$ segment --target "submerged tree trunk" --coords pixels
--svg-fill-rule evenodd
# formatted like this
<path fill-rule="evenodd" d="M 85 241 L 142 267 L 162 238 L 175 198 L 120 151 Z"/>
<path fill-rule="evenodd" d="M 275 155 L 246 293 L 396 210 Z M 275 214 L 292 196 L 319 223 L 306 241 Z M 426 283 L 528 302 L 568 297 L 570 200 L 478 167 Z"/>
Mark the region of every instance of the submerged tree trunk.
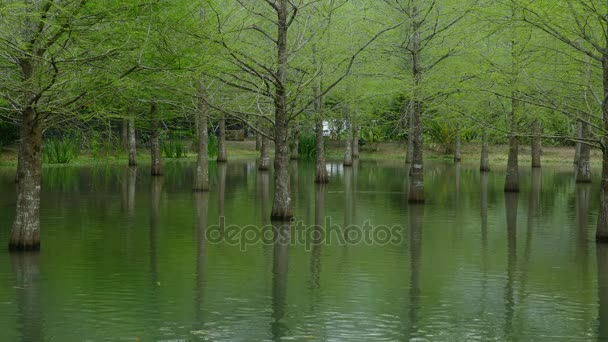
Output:
<path fill-rule="evenodd" d="M 421 48 L 421 37 L 419 15 L 418 9 L 415 5 L 412 9 L 413 30 L 411 55 L 412 61 L 413 91 L 414 97 L 412 100 L 410 108 L 411 112 L 411 117 L 412 152 L 409 182 L 410 180 L 408 199 L 409 203 L 421 203 L 425 202 L 424 187 L 423 150 L 422 103 L 422 94 L 421 85 L 423 73 L 420 54 Z"/>
<path fill-rule="evenodd" d="M 480 171 L 482 172 L 486 172 L 490 171 L 489 156 L 489 151 L 487 134 L 487 130 L 484 128 L 482 135 L 482 145 L 481 149 L 480 166 Z"/>
<path fill-rule="evenodd" d="M 290 180 L 289 173 L 289 150 L 288 141 L 289 119 L 287 108 L 287 79 L 288 51 L 287 47 L 288 19 L 289 12 L 288 7 L 288 0 L 278 0 L 276 4 L 278 29 L 277 36 L 277 80 L 274 97 L 275 107 L 275 122 L 274 139 L 275 143 L 274 178 L 274 196 L 271 214 L 271 218 L 277 220 L 288 220 L 293 216 L 291 205 Z"/>
<path fill-rule="evenodd" d="M 575 144 L 575 154 L 573 163 L 578 165 L 580 158 L 581 146 L 582 146 L 581 142 L 579 141 L 583 139 L 583 124 L 585 124 L 581 121 L 577 121 L 576 134 L 578 140 Z"/>
<path fill-rule="evenodd" d="M 315 131 L 316 153 L 316 162 L 315 183 L 324 184 L 329 182 L 328 173 L 326 167 L 324 152 L 323 120 L 317 119 L 315 123 Z"/>
<path fill-rule="evenodd" d="M 353 162 L 353 155 L 352 144 L 353 142 L 351 138 L 351 131 L 350 127 L 346 127 L 346 135 L 345 148 L 343 166 L 348 167 L 352 166 Z M 347 125 L 350 126 L 349 122 Z"/>
<path fill-rule="evenodd" d="M 293 147 L 291 157 L 292 160 L 298 160 L 299 158 L 299 129 L 295 129 L 294 131 L 293 138 Z"/>
<path fill-rule="evenodd" d="M 542 124 L 539 120 L 535 120 L 533 127 L 533 136 L 531 146 L 532 168 L 541 168 L 542 143 Z"/>
<path fill-rule="evenodd" d="M 128 145 L 129 152 L 128 150 L 129 156 L 129 166 L 136 166 L 137 164 L 137 150 L 136 141 L 135 122 L 134 118 L 130 117 L 128 124 L 129 146 Z"/>
<path fill-rule="evenodd" d="M 269 139 L 264 136 L 262 136 L 261 140 L 260 159 L 259 166 L 258 164 L 258 169 L 264 171 L 269 170 L 270 166 L 269 147 Z"/>
<path fill-rule="evenodd" d="M 209 191 L 209 178 L 208 155 L 208 108 L 205 101 L 206 91 L 204 84 L 201 81 L 199 92 L 199 107 L 197 113 L 195 114 L 195 118 L 197 133 L 197 160 L 196 169 L 194 175 L 194 185 L 193 190 L 197 192 Z"/>
<path fill-rule="evenodd" d="M 455 142 L 454 155 L 454 162 L 458 163 L 459 162 L 461 161 L 461 144 L 460 131 L 460 127 L 457 127 L 456 130 Z"/>
<path fill-rule="evenodd" d="M 161 176 L 163 173 L 163 169 L 161 153 L 160 140 L 160 134 L 157 104 L 153 101 L 151 105 L 151 133 L 150 143 L 151 153 L 151 176 Z"/>
<path fill-rule="evenodd" d="M 591 183 L 592 181 L 591 177 L 590 154 L 590 146 L 583 143 L 579 143 L 579 155 L 578 162 L 576 165 L 576 183 Z M 589 125 L 585 123 L 581 123 L 580 130 L 580 140 L 583 140 L 589 138 Z"/>
<path fill-rule="evenodd" d="M 19 182 L 17 188 L 16 214 L 10 235 L 9 244 L 9 250 L 38 250 L 40 247 L 40 202 L 41 180 L 42 156 L 42 130 L 41 123 L 36 116 L 34 109 L 30 107 L 26 107 L 22 114 L 20 149 L 21 153 L 20 164 L 20 168 L 18 176 Z"/>
<path fill-rule="evenodd" d="M 359 130 L 357 125 L 353 125 L 353 130 L 352 149 L 352 158 L 354 159 L 358 159 L 360 154 L 359 149 Z"/>
<path fill-rule="evenodd" d="M 225 118 L 226 117 L 222 116 L 219 122 L 219 132 L 218 147 L 218 151 L 217 162 L 227 162 L 226 140 L 226 135 Z"/>

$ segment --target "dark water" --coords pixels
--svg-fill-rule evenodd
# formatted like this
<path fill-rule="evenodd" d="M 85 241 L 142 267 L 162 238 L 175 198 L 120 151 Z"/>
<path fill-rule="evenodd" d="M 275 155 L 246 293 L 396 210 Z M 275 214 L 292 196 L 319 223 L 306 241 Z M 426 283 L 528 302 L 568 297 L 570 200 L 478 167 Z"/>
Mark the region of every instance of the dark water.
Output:
<path fill-rule="evenodd" d="M 124 167 L 50 168 L 44 171 L 42 207 L 42 251 L 38 254 L 10 255 L 0 247 L 0 341 L 108 341 L 164 341 L 329 341 L 592 340 L 608 339 L 608 248 L 597 247 L 592 239 L 598 204 L 597 178 L 593 185 L 575 185 L 570 168 L 547 168 L 535 173 L 522 166 L 522 193 L 505 195 L 502 191 L 504 172 L 500 170 L 481 177 L 475 165 L 428 164 L 426 175 L 428 203 L 423 207 L 406 204 L 407 172 L 401 162 L 361 162 L 353 169 L 343 170 L 340 164 L 331 164 L 331 183 L 323 188 L 312 184 L 314 165 L 301 162 L 293 167 L 294 208 L 297 218 L 309 226 L 327 221 L 330 225 L 390 225 L 393 243 L 348 243 L 321 241 L 317 233 L 303 245 L 278 239 L 241 248 L 238 244 L 207 241 L 206 234 L 225 216 L 226 225 L 269 225 L 272 175 L 257 172 L 254 161 L 232 161 L 225 167 L 212 164 L 210 193 L 192 194 L 190 165 L 168 162 L 163 179 L 150 179 L 147 166 L 131 173 Z M 14 211 L 13 171 L 0 169 L 0 246 L 5 246 Z M 275 226 L 273 234 L 297 234 L 293 228 Z M 329 227 L 309 228 L 323 232 Z"/>

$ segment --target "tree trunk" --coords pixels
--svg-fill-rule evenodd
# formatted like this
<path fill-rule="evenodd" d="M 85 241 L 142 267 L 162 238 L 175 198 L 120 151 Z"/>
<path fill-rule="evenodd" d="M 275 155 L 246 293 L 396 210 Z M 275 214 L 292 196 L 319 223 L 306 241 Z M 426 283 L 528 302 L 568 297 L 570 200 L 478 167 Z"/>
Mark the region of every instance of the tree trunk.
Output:
<path fill-rule="evenodd" d="M 457 127 L 456 130 L 455 142 L 454 155 L 454 162 L 458 163 L 459 162 L 461 161 L 461 144 L 460 131 L 460 127 Z"/>
<path fill-rule="evenodd" d="M 22 170 L 23 164 L 21 160 L 22 160 L 22 153 L 23 155 L 22 149 L 22 145 L 20 140 L 19 147 L 17 157 L 17 165 L 15 177 L 15 183 L 19 183 L 19 178 L 23 171 Z"/>
<path fill-rule="evenodd" d="M 293 147 L 291 157 L 292 160 L 298 160 L 299 158 L 299 130 L 297 129 L 294 130 L 293 139 Z"/>
<path fill-rule="evenodd" d="M 353 125 L 353 132 L 352 151 L 352 158 L 354 159 L 358 159 L 360 154 L 359 149 L 359 130 L 357 125 Z"/>
<path fill-rule="evenodd" d="M 425 201 L 424 190 L 423 149 L 422 105 L 422 92 L 421 87 L 423 72 L 421 64 L 421 58 L 420 54 L 421 48 L 421 32 L 419 14 L 417 6 L 413 6 L 412 11 L 413 30 L 411 55 L 412 61 L 413 91 L 413 97 L 410 108 L 411 112 L 411 121 L 412 149 L 410 173 L 409 182 L 410 180 L 408 199 L 409 203 L 422 203 Z"/>
<path fill-rule="evenodd" d="M 489 149 L 488 145 L 487 132 L 485 128 L 484 129 L 482 135 L 482 146 L 481 150 L 480 167 L 480 171 L 483 172 L 488 172 L 490 171 L 489 158 Z"/>
<path fill-rule="evenodd" d="M 329 182 L 328 173 L 326 167 L 325 159 L 324 154 L 324 145 L 323 126 L 323 122 L 321 119 L 317 119 L 315 123 L 315 127 L 316 155 L 316 164 L 315 183 L 324 184 Z"/>
<path fill-rule="evenodd" d="M 533 127 L 533 136 L 531 146 L 532 168 L 541 168 L 542 143 L 542 124 L 539 120 L 535 120 Z"/>
<path fill-rule="evenodd" d="M 573 164 L 578 164 L 580 157 L 581 148 L 582 144 L 581 145 L 580 141 L 583 137 L 583 131 L 582 133 L 583 127 L 583 122 L 581 121 L 577 121 L 577 129 L 576 127 L 577 133 L 577 139 L 580 140 L 576 142 L 575 147 L 575 154 Z"/>
<path fill-rule="evenodd" d="M 403 104 L 402 108 L 402 112 L 407 118 L 406 122 L 407 136 L 406 156 L 405 160 L 406 164 L 411 164 L 413 156 L 413 125 L 411 105 L 411 100 L 409 105 Z"/>
<path fill-rule="evenodd" d="M 346 127 L 346 134 L 345 149 L 343 165 L 345 167 L 351 167 L 353 164 L 353 155 L 352 144 L 351 131 L 350 127 Z M 350 126 L 350 123 L 347 123 L 348 126 Z"/>
<path fill-rule="evenodd" d="M 217 162 L 227 162 L 226 140 L 226 131 L 225 118 L 226 117 L 222 116 L 219 122 L 219 130 L 218 151 Z"/>
<path fill-rule="evenodd" d="M 160 142 L 160 135 L 159 122 L 158 117 L 157 104 L 153 101 L 151 105 L 151 133 L 150 145 L 151 151 L 151 176 L 161 176 L 163 173 L 163 169 L 161 153 Z"/>
<path fill-rule="evenodd" d="M 208 108 L 205 100 L 206 92 L 205 85 L 201 82 L 199 92 L 199 107 L 197 112 L 195 115 L 195 119 L 197 131 L 197 162 L 194 177 L 194 186 L 193 190 L 196 192 L 203 192 L 209 190 L 209 178 L 208 155 Z"/>
<path fill-rule="evenodd" d="M 604 131 L 602 138 L 603 147 L 602 150 L 602 174 L 600 188 L 600 206 L 596 234 L 596 240 L 599 242 L 608 242 L 608 150 L 605 149 L 608 144 L 608 119 L 608 54 L 604 54 L 602 62 L 603 72 L 603 86 L 604 94 L 602 106 L 603 113 L 602 117 L 603 121 Z"/>
<path fill-rule="evenodd" d="M 578 162 L 576 165 L 576 183 L 592 183 L 592 178 L 590 160 L 590 146 L 586 144 L 579 143 L 578 150 L 579 154 L 578 158 Z M 589 125 L 585 123 L 581 123 L 580 128 L 580 138 L 581 140 L 589 138 Z"/>
<path fill-rule="evenodd" d="M 255 150 L 258 151 L 261 149 L 262 137 L 259 133 L 256 133 L 256 141 Z"/>
<path fill-rule="evenodd" d="M 519 192 L 519 185 L 518 162 L 518 137 L 513 133 L 509 141 L 509 152 L 508 156 L 506 176 L 504 190 L 506 192 Z"/>
<path fill-rule="evenodd" d="M 287 109 L 287 76 L 288 56 L 287 45 L 288 21 L 288 0 L 279 0 L 277 3 L 277 21 L 278 25 L 277 46 L 277 83 L 274 96 L 275 108 L 275 123 L 274 138 L 275 144 L 274 177 L 275 181 L 274 186 L 274 199 L 271 214 L 271 218 L 277 220 L 288 220 L 293 216 L 291 205 L 290 180 L 289 173 L 289 150 L 288 141 L 289 119 Z"/>
<path fill-rule="evenodd" d="M 134 118 L 130 117 L 128 124 L 129 146 L 129 166 L 136 166 L 137 164 L 137 152 L 136 139 L 135 122 Z"/>
<path fill-rule="evenodd" d="M 16 213 L 12 229 L 10 234 L 9 247 L 10 250 L 38 250 L 40 247 L 40 200 L 41 180 L 42 158 L 42 129 L 41 124 L 36 115 L 33 108 L 27 106 L 22 113 L 21 134 L 20 148 L 21 154 L 17 190 Z"/>
<path fill-rule="evenodd" d="M 262 136 L 261 140 L 260 161 L 258 168 L 259 170 L 264 171 L 269 170 L 270 166 L 269 147 L 269 139 L 264 136 Z"/>

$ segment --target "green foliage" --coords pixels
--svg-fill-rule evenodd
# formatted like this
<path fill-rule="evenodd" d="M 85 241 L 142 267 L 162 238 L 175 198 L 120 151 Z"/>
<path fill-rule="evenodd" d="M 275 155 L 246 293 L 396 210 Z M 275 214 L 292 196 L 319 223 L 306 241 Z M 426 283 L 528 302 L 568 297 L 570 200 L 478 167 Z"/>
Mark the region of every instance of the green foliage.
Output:
<path fill-rule="evenodd" d="M 217 157 L 217 156 L 219 152 L 219 142 L 218 138 L 214 135 L 210 135 L 208 141 L 208 153 L 209 157 Z"/>
<path fill-rule="evenodd" d="M 43 162 L 50 164 L 67 164 L 78 157 L 79 153 L 79 146 L 77 140 L 68 138 L 52 140 L 43 145 Z"/>
<path fill-rule="evenodd" d="M 305 135 L 300 135 L 299 138 L 298 153 L 301 159 L 316 159 L 316 139 L 315 135 L 309 134 Z"/>
<path fill-rule="evenodd" d="M 92 156 L 96 159 L 100 158 L 104 158 L 108 156 L 118 148 L 111 142 L 106 139 L 98 132 L 93 132 L 90 138 L 90 147 Z"/>
<path fill-rule="evenodd" d="M 456 135 L 456 130 L 452 129 L 449 123 L 439 120 L 429 120 L 426 124 L 426 134 L 430 141 L 429 147 L 440 153 L 449 154 L 454 152 L 454 147 Z"/>
<path fill-rule="evenodd" d="M 382 128 L 375 123 L 371 123 L 365 126 L 360 129 L 360 136 L 365 142 L 371 151 L 378 151 L 378 146 L 382 138 Z"/>
<path fill-rule="evenodd" d="M 186 150 L 184 144 L 180 141 L 176 141 L 171 140 L 164 142 L 162 145 L 163 150 L 165 158 L 177 158 L 177 159 L 186 157 Z"/>

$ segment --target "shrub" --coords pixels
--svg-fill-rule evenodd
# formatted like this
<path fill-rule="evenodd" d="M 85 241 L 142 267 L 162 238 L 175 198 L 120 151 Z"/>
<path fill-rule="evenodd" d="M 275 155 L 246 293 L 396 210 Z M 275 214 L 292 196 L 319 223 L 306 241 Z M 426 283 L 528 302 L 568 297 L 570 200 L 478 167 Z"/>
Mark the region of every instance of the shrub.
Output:
<path fill-rule="evenodd" d="M 52 140 L 43 145 L 43 162 L 51 164 L 65 164 L 69 163 L 78 156 L 79 152 L 79 147 L 77 141 L 74 139 L 69 139 L 66 138 L 62 139 Z"/>
<path fill-rule="evenodd" d="M 168 142 L 164 142 L 162 146 L 164 154 L 166 158 L 183 158 L 186 156 L 185 147 L 183 143 L 178 141 L 166 141 Z"/>

